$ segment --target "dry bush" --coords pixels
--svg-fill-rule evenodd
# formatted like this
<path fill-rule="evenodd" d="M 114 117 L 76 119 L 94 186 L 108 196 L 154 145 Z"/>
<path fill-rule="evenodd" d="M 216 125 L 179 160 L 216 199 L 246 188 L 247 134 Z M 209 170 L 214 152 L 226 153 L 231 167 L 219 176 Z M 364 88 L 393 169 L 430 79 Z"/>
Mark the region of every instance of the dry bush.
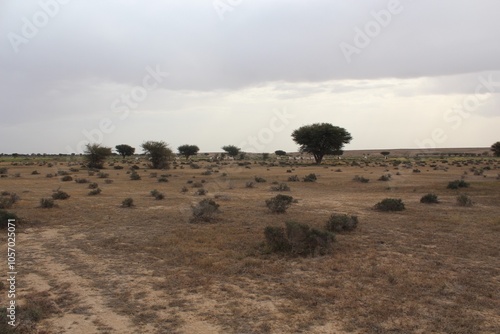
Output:
<path fill-rule="evenodd" d="M 350 216 L 346 214 L 337 214 L 333 213 L 330 217 L 326 224 L 326 230 L 332 232 L 338 233 L 351 231 L 357 228 L 358 222 L 359 222 L 357 216 Z"/>

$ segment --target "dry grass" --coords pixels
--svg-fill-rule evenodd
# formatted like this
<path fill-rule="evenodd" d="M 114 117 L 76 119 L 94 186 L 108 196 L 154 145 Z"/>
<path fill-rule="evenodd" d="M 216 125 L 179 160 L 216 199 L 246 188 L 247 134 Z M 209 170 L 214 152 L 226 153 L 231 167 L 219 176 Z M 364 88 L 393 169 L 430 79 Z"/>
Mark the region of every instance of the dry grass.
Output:
<path fill-rule="evenodd" d="M 39 199 L 48 196 L 63 183 L 58 179 L 43 176 L 70 167 L 58 164 L 54 167 L 36 166 L 41 175 L 31 175 L 34 166 L 13 166 L 3 163 L 9 174 L 22 173 L 20 178 L 9 177 L 0 179 L 0 190 L 19 193 L 21 199 L 10 210 L 27 221 L 18 235 L 19 279 L 35 274 L 38 280 L 27 280 L 19 289 L 27 292 L 45 285 L 46 298 L 62 312 L 40 320 L 39 330 L 70 332 L 76 328 L 91 333 L 295 333 L 500 333 L 500 237 L 498 161 L 469 160 L 460 167 L 436 160 L 435 164 L 449 167 L 448 171 L 429 167 L 433 162 L 429 159 L 426 165 L 395 169 L 390 160 L 351 166 L 350 159 L 330 166 L 261 166 L 252 163 L 251 169 L 230 165 L 212 166 L 220 172 L 201 176 L 199 171 L 188 167 L 169 170 L 169 183 L 159 183 L 141 163 L 137 172 L 143 178 L 134 182 L 124 170 L 105 169 L 114 182 L 100 185 L 103 191 L 99 196 L 87 196 L 87 185 L 65 182 L 64 189 L 72 196 L 50 211 L 37 208 Z M 359 216 L 358 228 L 352 233 L 337 235 L 332 254 L 311 258 L 293 258 L 265 252 L 263 231 L 266 226 L 282 226 L 287 219 L 322 229 L 333 212 Z M 221 211 L 213 224 L 189 224 L 193 205 L 201 200 L 191 192 L 179 192 L 189 179 L 199 183 L 203 177 L 209 198 L 224 196 L 226 201 L 215 199 Z M 289 194 L 297 200 L 284 215 L 270 214 L 264 200 L 274 195 L 268 190 L 271 182 L 287 183 L 291 167 L 300 178 L 312 173 L 318 176 L 317 182 L 295 182 Z M 469 174 L 466 179 L 472 186 L 459 191 L 474 198 L 474 207 L 461 207 L 456 204 L 457 190 L 446 189 L 448 182 L 458 179 L 473 166 L 480 167 L 489 164 L 492 169 L 484 172 L 486 177 Z M 384 198 L 402 198 L 407 208 L 402 212 L 376 212 L 372 207 Z M 353 181 L 354 175 L 363 175 L 374 180 L 389 169 L 393 177 L 387 182 L 360 183 Z M 420 203 L 420 197 L 433 192 L 440 197 L 440 204 L 431 206 Z M 134 197 L 134 210 L 121 209 L 120 199 Z M 256 175 L 266 178 L 267 183 L 256 183 L 252 190 L 244 185 Z M 81 168 L 71 176 L 97 181 L 98 175 L 91 176 Z M 166 199 L 157 202 L 150 194 L 152 188 L 164 193 Z M 1 290 L 0 305 L 5 306 L 6 294 Z M 421 169 L 421 173 L 412 173 L 413 167 Z M 209 163 L 197 162 L 204 169 Z M 2 255 L 5 243 L 2 235 Z M 3 260 L 1 271 L 6 271 Z"/>

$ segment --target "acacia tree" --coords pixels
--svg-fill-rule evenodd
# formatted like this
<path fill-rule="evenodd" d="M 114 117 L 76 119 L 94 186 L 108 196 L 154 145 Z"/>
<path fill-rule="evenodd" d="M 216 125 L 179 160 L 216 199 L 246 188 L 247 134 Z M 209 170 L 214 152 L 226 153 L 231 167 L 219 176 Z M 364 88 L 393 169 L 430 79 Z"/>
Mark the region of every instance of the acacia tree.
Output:
<path fill-rule="evenodd" d="M 387 156 L 391 154 L 390 153 L 389 151 L 383 151 L 379 153 L 384 156 L 384 159 L 387 159 Z"/>
<path fill-rule="evenodd" d="M 235 157 L 239 154 L 241 149 L 233 145 L 225 145 L 227 146 L 223 146 L 222 149 L 227 152 L 228 155 L 234 158 Z"/>
<path fill-rule="evenodd" d="M 327 123 L 315 123 L 315 124 L 304 126 L 295 130 L 292 134 L 293 139 L 300 147 L 300 151 L 312 154 L 314 157 L 317 164 L 321 164 L 324 156 L 334 154 L 338 155 L 344 145 L 349 143 L 352 139 L 352 135 L 343 128 Z"/>
<path fill-rule="evenodd" d="M 493 152 L 495 156 L 500 157 L 500 141 L 495 143 L 491 146 L 491 149 Z"/>
<path fill-rule="evenodd" d="M 277 156 L 286 156 L 287 154 L 285 151 L 281 150 L 276 150 L 275 153 Z"/>
<path fill-rule="evenodd" d="M 135 148 L 125 144 L 120 144 L 122 145 L 116 145 L 115 147 L 117 152 L 124 158 L 127 156 L 132 156 L 135 152 Z"/>
<path fill-rule="evenodd" d="M 169 169 L 169 162 L 173 155 L 172 151 L 165 142 L 161 141 L 146 141 L 141 146 L 145 153 L 151 161 L 152 168 L 157 169 Z"/>
<path fill-rule="evenodd" d="M 190 156 L 196 155 L 199 151 L 199 150 L 198 146 L 194 145 L 187 145 L 187 144 L 178 147 L 179 154 L 183 155 L 186 159 L 187 160 L 188 160 Z"/>
<path fill-rule="evenodd" d="M 90 144 L 90 143 L 86 145 L 85 155 L 85 159 L 89 168 L 93 168 L 102 169 L 104 162 L 108 156 L 112 155 L 112 150 L 108 147 L 104 147 L 99 144 Z"/>

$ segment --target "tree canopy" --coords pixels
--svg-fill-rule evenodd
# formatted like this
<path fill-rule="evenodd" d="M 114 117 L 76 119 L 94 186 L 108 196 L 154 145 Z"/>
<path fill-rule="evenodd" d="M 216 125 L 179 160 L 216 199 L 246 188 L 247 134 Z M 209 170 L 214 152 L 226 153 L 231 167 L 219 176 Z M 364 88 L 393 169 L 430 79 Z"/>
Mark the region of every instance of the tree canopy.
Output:
<path fill-rule="evenodd" d="M 196 155 L 199 151 L 199 147 L 195 145 L 190 145 L 186 144 L 178 147 L 178 151 L 182 156 L 186 157 L 186 161 L 191 156 Z"/>
<path fill-rule="evenodd" d="M 223 146 L 222 149 L 227 152 L 228 155 L 232 157 L 236 157 L 240 152 L 241 149 L 233 145 L 225 145 L 227 146 Z"/>
<path fill-rule="evenodd" d="M 285 151 L 281 150 L 276 150 L 275 153 L 277 156 L 286 156 L 287 154 Z"/>
<path fill-rule="evenodd" d="M 346 129 L 327 123 L 316 123 L 311 125 L 307 125 L 295 130 L 292 134 L 293 139 L 300 147 L 300 151 L 312 154 L 314 157 L 317 164 L 320 164 L 325 155 L 340 155 L 345 144 L 347 144 L 352 140 L 352 136 Z"/>
<path fill-rule="evenodd" d="M 124 158 L 127 156 L 132 156 L 135 152 L 135 148 L 129 145 L 124 144 L 120 144 L 115 146 L 117 152 Z"/>
<path fill-rule="evenodd" d="M 112 154 L 112 150 L 108 147 L 104 147 L 99 144 L 90 144 L 90 143 L 86 145 L 85 156 L 86 161 L 89 168 L 95 168 L 99 169 L 103 168 L 103 165 L 106 158 Z"/>
<path fill-rule="evenodd" d="M 495 143 L 491 146 L 491 149 L 493 152 L 495 156 L 500 157 L 500 141 Z"/>
<path fill-rule="evenodd" d="M 161 141 L 146 141 L 141 146 L 145 153 L 149 158 L 151 162 L 152 168 L 157 169 L 165 169 L 169 168 L 169 162 L 173 154 L 172 151 L 165 142 Z"/>

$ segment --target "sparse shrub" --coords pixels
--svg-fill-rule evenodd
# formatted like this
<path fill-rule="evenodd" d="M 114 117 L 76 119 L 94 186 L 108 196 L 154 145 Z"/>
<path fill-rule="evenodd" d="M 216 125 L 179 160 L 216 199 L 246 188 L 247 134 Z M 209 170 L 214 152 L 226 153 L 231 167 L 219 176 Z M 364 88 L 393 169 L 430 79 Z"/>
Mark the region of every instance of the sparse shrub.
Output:
<path fill-rule="evenodd" d="M 203 172 L 202 171 L 201 175 L 208 176 L 212 175 L 212 171 L 208 170 L 207 170 Z"/>
<path fill-rule="evenodd" d="M 18 195 L 14 193 L 6 192 L 2 192 L 2 197 L 0 197 L 0 209 L 8 209 L 10 208 L 20 199 Z"/>
<path fill-rule="evenodd" d="M 55 200 L 64 200 L 69 198 L 70 196 L 69 194 L 63 191 L 58 189 L 59 190 L 54 191 L 53 195 L 52 193 L 52 198 Z"/>
<path fill-rule="evenodd" d="M 33 170 L 35 171 L 32 171 L 31 175 L 39 175 L 40 174 L 37 170 Z"/>
<path fill-rule="evenodd" d="M 471 185 L 463 180 L 456 180 L 449 182 L 449 183 L 447 187 L 449 189 L 453 189 L 466 188 L 470 186 Z"/>
<path fill-rule="evenodd" d="M 101 193 L 101 189 L 99 188 L 98 188 L 91 190 L 88 194 L 89 196 L 93 196 L 97 195 Z"/>
<path fill-rule="evenodd" d="M 383 175 L 377 180 L 382 181 L 390 181 L 391 179 L 391 174 L 385 174 Z"/>
<path fill-rule="evenodd" d="M 90 170 L 89 172 L 88 170 L 88 176 L 94 176 L 95 174 L 95 172 Z"/>
<path fill-rule="evenodd" d="M 298 176 L 296 175 L 292 176 L 289 176 L 288 179 L 289 182 L 299 182 L 300 180 Z"/>
<path fill-rule="evenodd" d="M 162 177 L 158 178 L 158 182 L 163 183 L 164 183 L 168 182 L 168 178 L 164 176 L 160 176 Z"/>
<path fill-rule="evenodd" d="M 267 180 L 261 177 L 257 177 L 257 176 L 254 178 L 255 182 L 260 183 L 265 183 L 266 181 Z"/>
<path fill-rule="evenodd" d="M 293 255 L 307 256 L 324 255 L 330 252 L 333 243 L 335 239 L 333 234 L 327 231 L 322 231 L 310 228 L 308 225 L 295 222 L 286 222 L 286 228 L 278 227 L 266 227 L 264 231 L 267 244 L 270 251 L 274 252 L 289 253 Z"/>
<path fill-rule="evenodd" d="M 45 177 L 49 178 L 53 178 L 55 176 L 51 173 L 49 173 L 45 175 L 47 176 Z"/>
<path fill-rule="evenodd" d="M 163 200 L 165 198 L 164 194 L 155 189 L 150 192 L 151 196 L 152 196 L 157 200 Z"/>
<path fill-rule="evenodd" d="M 254 182 L 252 181 L 247 181 L 245 186 L 247 187 L 245 188 L 254 188 Z"/>
<path fill-rule="evenodd" d="M 362 183 L 368 183 L 369 181 L 369 179 L 365 178 L 366 177 L 356 175 L 353 179 L 354 181 Z"/>
<path fill-rule="evenodd" d="M 413 173 L 421 173 L 421 170 L 417 169 L 413 169 Z"/>
<path fill-rule="evenodd" d="M 130 179 L 133 180 L 141 180 L 141 176 L 134 170 L 130 175 Z"/>
<path fill-rule="evenodd" d="M 62 177 L 61 180 L 61 181 L 65 182 L 72 181 L 73 179 L 70 175 L 66 175 Z"/>
<path fill-rule="evenodd" d="M 111 179 L 106 179 L 104 180 L 105 184 L 112 184 L 113 182 L 113 180 Z"/>
<path fill-rule="evenodd" d="M 207 194 L 208 192 L 207 190 L 203 188 L 199 188 L 196 192 L 195 194 L 201 196 L 203 196 Z"/>
<path fill-rule="evenodd" d="M 201 168 L 198 164 L 194 163 L 191 163 L 190 166 L 192 169 L 200 169 Z"/>
<path fill-rule="evenodd" d="M 473 206 L 473 202 L 470 196 L 469 196 L 465 194 L 461 194 L 459 195 L 458 195 L 456 200 L 458 205 L 464 207 L 469 207 Z"/>
<path fill-rule="evenodd" d="M 69 174 L 69 172 L 63 170 L 59 170 L 57 173 L 57 175 L 62 176 L 70 175 Z"/>
<path fill-rule="evenodd" d="M 351 216 L 344 214 L 337 214 L 333 213 L 330 217 L 326 224 L 326 229 L 327 231 L 339 233 L 349 231 L 356 229 L 358 224 L 358 220 L 357 216 Z"/>
<path fill-rule="evenodd" d="M 310 174 L 305 176 L 303 179 L 304 182 L 315 182 L 317 181 L 317 177 L 316 174 L 312 173 Z"/>
<path fill-rule="evenodd" d="M 436 194 L 430 193 L 425 195 L 420 199 L 420 203 L 431 204 L 435 203 L 439 203 L 438 197 Z"/>
<path fill-rule="evenodd" d="M 190 221 L 191 223 L 206 222 L 213 222 L 216 216 L 219 211 L 219 205 L 214 201 L 210 199 L 205 199 L 201 201 L 196 205 L 192 207 L 193 216 Z"/>
<path fill-rule="evenodd" d="M 76 177 L 75 182 L 81 184 L 88 183 L 89 181 L 88 179 L 82 178 L 77 178 Z"/>
<path fill-rule="evenodd" d="M 79 172 L 79 169 L 74 167 L 71 167 L 70 170 L 71 172 L 75 173 Z"/>
<path fill-rule="evenodd" d="M 134 206 L 134 200 L 131 198 L 127 198 L 122 201 L 122 205 L 120 205 L 124 208 L 130 208 Z"/>
<path fill-rule="evenodd" d="M 52 198 L 42 198 L 40 201 L 40 207 L 43 208 L 53 208 L 55 206 L 54 201 Z"/>
<path fill-rule="evenodd" d="M 267 226 L 264 231 L 264 233 L 268 248 L 272 252 L 288 252 L 290 249 L 290 244 L 285 234 L 285 229 L 282 227 Z"/>
<path fill-rule="evenodd" d="M 0 175 L 6 175 L 8 172 L 8 168 L 4 167 L 0 167 Z"/>
<path fill-rule="evenodd" d="M 185 186 L 184 185 L 181 189 L 182 194 L 183 193 L 188 192 L 188 188 Z"/>
<path fill-rule="evenodd" d="M 195 188 L 201 188 L 203 187 L 203 183 L 199 182 L 194 182 L 193 184 L 192 182 L 192 187 Z"/>
<path fill-rule="evenodd" d="M 293 197 L 291 196 L 280 194 L 272 198 L 265 201 L 266 205 L 271 211 L 273 213 L 285 213 L 286 211 L 292 203 L 293 201 Z"/>
<path fill-rule="evenodd" d="M 271 187 L 271 190 L 274 191 L 290 191 L 290 187 L 285 183 L 280 183 L 279 185 Z"/>
<path fill-rule="evenodd" d="M 158 173 L 156 172 L 152 172 L 154 173 L 150 173 L 149 177 L 152 178 L 156 178 Z"/>
<path fill-rule="evenodd" d="M 109 176 L 109 174 L 104 172 L 99 172 L 97 175 L 98 178 L 108 178 Z"/>
<path fill-rule="evenodd" d="M 3 210 L 0 209 L 0 229 L 7 229 L 8 225 L 8 220 L 11 219 L 19 220 L 19 219 L 16 214 Z"/>
<path fill-rule="evenodd" d="M 386 198 L 380 202 L 375 205 L 375 209 L 379 211 L 401 211 L 405 210 L 405 206 L 401 199 Z"/>
<path fill-rule="evenodd" d="M 91 182 L 93 183 L 89 183 L 88 188 L 91 189 L 96 189 L 98 188 L 98 184 L 95 182 Z"/>
<path fill-rule="evenodd" d="M 120 165 L 116 165 L 112 167 L 116 170 L 120 170 L 125 168 L 124 167 Z"/>

